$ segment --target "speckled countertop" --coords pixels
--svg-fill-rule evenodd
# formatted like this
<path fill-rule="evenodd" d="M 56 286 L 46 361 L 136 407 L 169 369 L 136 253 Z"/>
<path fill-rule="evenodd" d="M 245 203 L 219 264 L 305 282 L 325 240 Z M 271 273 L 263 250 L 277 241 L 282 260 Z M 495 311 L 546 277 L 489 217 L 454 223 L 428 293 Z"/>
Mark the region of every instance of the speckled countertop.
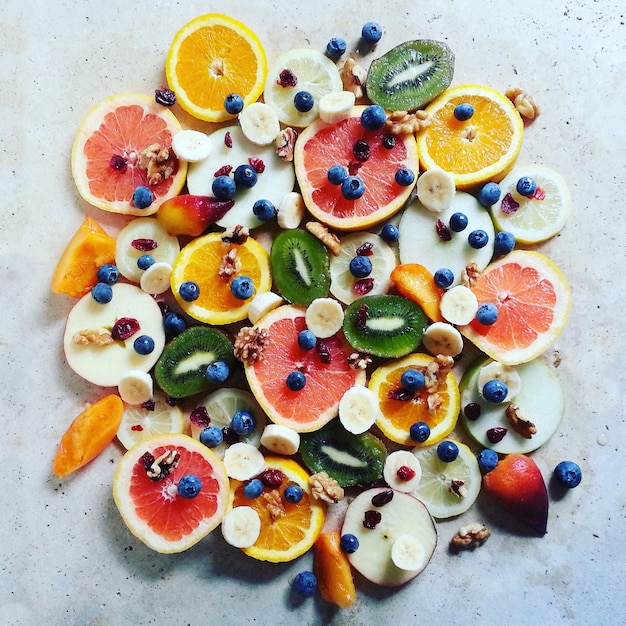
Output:
<path fill-rule="evenodd" d="M 5 4 L 0 25 L 3 69 L 0 81 L 0 178 L 2 182 L 0 263 L 2 315 L 0 353 L 2 368 L 0 443 L 5 482 L 0 494 L 0 623 L 13 625 L 226 624 L 346 624 L 399 623 L 613 624 L 626 622 L 623 593 L 626 582 L 625 521 L 625 381 L 621 358 L 624 354 L 625 186 L 626 10 L 617 0 L 572 2 L 442 0 L 436 3 L 360 0 L 297 2 L 122 2 L 28 0 Z M 548 535 L 538 540 L 506 526 L 491 509 L 480 504 L 460 519 L 439 524 L 439 544 L 429 567 L 413 582 L 393 592 L 359 584 L 359 600 L 350 610 L 337 611 L 320 601 L 291 602 L 288 581 L 297 571 L 310 567 L 310 555 L 285 566 L 256 563 L 212 535 L 187 553 L 169 556 L 153 553 L 133 538 L 122 523 L 111 497 L 112 474 L 121 450 L 113 445 L 86 469 L 60 482 L 51 475 L 51 461 L 61 434 L 87 401 L 96 400 L 100 391 L 79 380 L 64 364 L 61 348 L 64 319 L 74 301 L 50 293 L 48 285 L 56 260 L 87 212 L 112 229 L 116 220 L 79 200 L 69 173 L 69 150 L 78 123 L 91 105 L 113 92 L 150 92 L 164 84 L 164 57 L 174 32 L 193 16 L 212 11 L 229 13 L 257 30 L 271 60 L 281 51 L 304 44 L 322 50 L 330 36 L 342 35 L 355 44 L 361 24 L 373 18 L 384 26 L 385 35 L 375 55 L 409 38 L 427 37 L 446 40 L 456 53 L 455 83 L 477 82 L 503 89 L 518 84 L 535 96 L 543 115 L 528 129 L 520 162 L 539 162 L 562 171 L 571 186 L 575 211 L 562 233 L 541 248 L 563 268 L 574 289 L 572 320 L 554 348 L 562 359 L 556 372 L 566 391 L 566 416 L 557 434 L 534 455 L 547 479 L 557 462 L 566 458 L 579 462 L 585 474 L 581 486 L 559 499 L 552 493 Z M 480 516 L 495 530 L 484 548 L 455 556 L 448 553 L 447 544 L 460 525 Z"/>

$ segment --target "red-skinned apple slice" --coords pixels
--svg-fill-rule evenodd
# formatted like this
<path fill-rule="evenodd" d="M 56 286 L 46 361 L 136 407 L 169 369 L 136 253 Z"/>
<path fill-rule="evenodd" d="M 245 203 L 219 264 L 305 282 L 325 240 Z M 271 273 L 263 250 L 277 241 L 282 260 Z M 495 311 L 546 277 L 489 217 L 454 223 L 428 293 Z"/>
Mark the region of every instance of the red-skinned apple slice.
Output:
<path fill-rule="evenodd" d="M 220 201 L 213 197 L 189 194 L 182 194 L 172 198 L 161 204 L 156 214 L 156 218 L 166 229 L 170 235 L 178 235 L 199 236 L 210 226 L 222 218 L 234 205 L 234 200 Z"/>

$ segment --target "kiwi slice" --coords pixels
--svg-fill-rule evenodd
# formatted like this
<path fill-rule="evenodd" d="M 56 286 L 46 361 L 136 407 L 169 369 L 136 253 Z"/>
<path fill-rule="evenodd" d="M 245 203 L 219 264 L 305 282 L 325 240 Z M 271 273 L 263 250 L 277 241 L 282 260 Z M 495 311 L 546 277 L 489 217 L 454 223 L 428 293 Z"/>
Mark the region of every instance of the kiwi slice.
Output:
<path fill-rule="evenodd" d="M 345 430 L 338 419 L 334 419 L 317 431 L 301 435 L 301 441 L 299 451 L 303 461 L 310 471 L 314 473 L 324 471 L 338 482 L 340 486 L 345 487 L 356 485 L 368 486 L 381 478 L 387 454 L 385 446 L 381 440 L 367 432 L 358 435 L 352 434 Z"/>
<path fill-rule="evenodd" d="M 346 338 L 355 350 L 380 357 L 395 358 L 403 356 L 415 350 L 421 341 L 428 322 L 424 312 L 418 304 L 400 295 L 377 295 L 363 296 L 349 305 L 345 312 L 343 331 Z"/>
<path fill-rule="evenodd" d="M 215 386 L 207 380 L 205 372 L 208 366 L 215 361 L 223 361 L 232 369 L 235 364 L 233 344 L 223 332 L 210 327 L 197 326 L 188 328 L 169 342 L 165 347 L 155 366 L 154 374 L 157 384 L 165 393 L 174 398 L 183 398 L 206 392 Z"/>
<path fill-rule="evenodd" d="M 454 54 L 445 43 L 432 40 L 414 40 L 400 44 L 372 62 L 368 71 L 366 82 L 367 95 L 370 100 L 388 110 L 394 111 L 401 110 L 412 111 L 425 105 L 445 90 L 451 83 L 454 71 Z"/>
<path fill-rule="evenodd" d="M 296 229 L 283 230 L 274 240 L 270 254 L 271 271 L 276 288 L 285 299 L 297 305 L 306 306 L 316 298 L 328 296 L 330 286 L 330 258 L 329 251 L 323 243 L 308 231 Z"/>

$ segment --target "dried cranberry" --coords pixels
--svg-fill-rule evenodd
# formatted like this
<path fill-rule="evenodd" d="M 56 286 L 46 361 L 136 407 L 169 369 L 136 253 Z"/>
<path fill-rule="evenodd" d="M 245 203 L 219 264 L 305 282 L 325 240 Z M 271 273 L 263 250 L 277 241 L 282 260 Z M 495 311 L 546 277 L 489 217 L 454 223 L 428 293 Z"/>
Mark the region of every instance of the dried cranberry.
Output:
<path fill-rule="evenodd" d="M 495 427 L 487 430 L 486 435 L 490 443 L 494 444 L 500 442 L 508 432 L 508 429 L 503 427 Z"/>
<path fill-rule="evenodd" d="M 480 417 L 481 413 L 481 406 L 477 403 L 468 403 L 463 409 L 464 414 L 467 419 L 471 421 L 475 421 Z"/>
<path fill-rule="evenodd" d="M 373 244 L 370 242 L 365 242 L 359 246 L 356 250 L 356 255 L 361 256 L 373 256 Z"/>
<path fill-rule="evenodd" d="M 227 176 L 232 172 L 233 168 L 231 165 L 224 165 L 218 169 L 214 174 L 214 177 L 218 177 L 223 175 Z"/>
<path fill-rule="evenodd" d="M 229 130 L 225 134 L 224 139 L 224 143 L 227 148 L 232 148 L 233 145 L 232 136 Z"/>
<path fill-rule="evenodd" d="M 445 224 L 441 219 L 437 219 L 435 227 L 438 236 L 441 240 L 446 241 L 450 241 L 452 237 L 450 232 L 448 228 Z"/>
<path fill-rule="evenodd" d="M 263 173 L 266 167 L 264 162 L 261 158 L 250 157 L 248 160 L 249 165 L 254 169 L 257 174 Z"/>
<path fill-rule="evenodd" d="M 360 162 L 364 162 L 367 161 L 370 155 L 370 147 L 368 143 L 363 139 L 359 139 L 354 143 L 353 148 L 353 154 L 356 160 Z"/>
<path fill-rule="evenodd" d="M 139 461 L 145 469 L 149 469 L 155 461 L 155 457 L 149 452 L 146 452 L 140 457 Z"/>
<path fill-rule="evenodd" d="M 152 239 L 146 238 L 139 238 L 131 241 L 131 247 L 135 248 L 136 250 L 145 252 L 155 250 L 158 246 L 158 242 Z"/>
<path fill-rule="evenodd" d="M 156 406 L 154 400 L 149 400 L 139 405 L 145 410 L 150 411 L 154 411 Z"/>
<path fill-rule="evenodd" d="M 403 387 L 399 387 L 399 388 L 388 391 L 387 395 L 388 399 L 397 400 L 404 402 L 406 402 L 414 399 L 415 393 L 406 389 Z"/>
<path fill-rule="evenodd" d="M 365 295 L 373 289 L 374 285 L 374 280 L 371 276 L 366 278 L 358 279 L 353 284 L 353 290 L 356 294 L 360 296 Z"/>
<path fill-rule="evenodd" d="M 414 470 L 408 466 L 404 465 L 399 467 L 396 474 L 400 480 L 406 481 L 410 480 L 415 477 L 415 470 Z"/>
<path fill-rule="evenodd" d="M 357 329 L 364 330 L 366 326 L 368 311 L 368 306 L 365 304 L 361 304 L 357 310 L 356 321 Z"/>
<path fill-rule="evenodd" d="M 168 396 L 165 397 L 165 402 L 170 406 L 176 406 L 179 404 L 179 400 L 168 395 Z"/>
<path fill-rule="evenodd" d="M 231 445 L 240 441 L 240 435 L 232 429 L 228 427 L 222 428 L 223 440 L 226 444 Z"/>
<path fill-rule="evenodd" d="M 330 347 L 324 342 L 319 339 L 316 343 L 316 349 L 322 363 L 327 364 L 331 363 L 331 356 Z"/>
<path fill-rule="evenodd" d="M 363 526 L 368 529 L 373 529 L 382 521 L 382 516 L 380 512 L 372 510 L 367 510 L 364 515 Z"/>
<path fill-rule="evenodd" d="M 173 106 L 176 102 L 176 94 L 172 90 L 166 89 L 155 89 L 155 101 L 159 104 L 166 106 Z"/>
<path fill-rule="evenodd" d="M 143 427 L 140 424 L 136 424 L 131 427 L 131 431 L 139 432 L 143 431 Z"/>
<path fill-rule="evenodd" d="M 510 193 L 508 193 L 503 197 L 500 208 L 503 213 L 508 214 L 514 213 L 521 205 L 514 199 Z"/>
<path fill-rule="evenodd" d="M 396 140 L 393 134 L 389 133 L 386 134 L 382 136 L 382 143 L 383 147 L 389 150 L 395 147 L 396 141 Z"/>
<path fill-rule="evenodd" d="M 122 173 L 127 170 L 127 162 L 125 158 L 119 155 L 115 154 L 111 156 L 109 163 L 110 167 Z"/>
<path fill-rule="evenodd" d="M 158 305 L 161 312 L 161 315 L 164 316 L 170 311 L 170 307 L 168 303 L 162 300 L 157 302 Z"/>
<path fill-rule="evenodd" d="M 374 495 L 371 499 L 372 504 L 377 507 L 381 507 L 389 503 L 393 499 L 394 495 L 394 491 L 391 489 L 386 489 Z"/>
<path fill-rule="evenodd" d="M 358 162 L 353 162 L 348 165 L 348 172 L 350 176 L 356 176 L 358 172 L 361 167 L 362 167 L 362 163 Z"/>
<path fill-rule="evenodd" d="M 259 478 L 263 483 L 267 487 L 272 489 L 279 488 L 282 484 L 286 477 L 284 473 L 278 469 L 272 468 L 268 468 L 263 471 L 259 476 Z"/>
<path fill-rule="evenodd" d="M 531 197 L 532 199 L 541 201 L 545 199 L 546 195 L 545 191 L 541 188 L 538 185 Z"/>
<path fill-rule="evenodd" d="M 279 78 L 276 82 L 279 86 L 284 87 L 295 87 L 297 83 L 297 78 L 291 69 L 285 68 L 279 73 Z"/>
<path fill-rule="evenodd" d="M 198 427 L 205 428 L 209 426 L 210 422 L 210 418 L 207 411 L 206 407 L 202 406 L 198 406 L 191 411 L 190 416 L 190 420 L 193 425 Z"/>
<path fill-rule="evenodd" d="M 111 331 L 111 335 L 114 340 L 125 340 L 136 334 L 141 329 L 139 322 L 133 318 L 120 318 L 114 324 Z"/>

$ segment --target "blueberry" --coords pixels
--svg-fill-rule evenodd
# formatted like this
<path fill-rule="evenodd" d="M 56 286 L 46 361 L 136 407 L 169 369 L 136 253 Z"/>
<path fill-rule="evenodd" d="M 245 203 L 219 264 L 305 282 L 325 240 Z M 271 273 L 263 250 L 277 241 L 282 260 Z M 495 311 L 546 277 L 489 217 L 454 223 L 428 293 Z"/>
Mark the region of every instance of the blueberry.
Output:
<path fill-rule="evenodd" d="M 105 304 L 111 301 L 113 296 L 113 292 L 111 286 L 104 282 L 98 282 L 91 290 L 91 294 L 93 298 L 97 303 L 101 304 Z"/>
<path fill-rule="evenodd" d="M 464 213 L 460 212 L 456 212 L 450 217 L 449 224 L 450 229 L 454 232 L 462 232 L 468 225 L 468 217 Z"/>
<path fill-rule="evenodd" d="M 399 230 L 395 225 L 391 224 L 386 224 L 380 233 L 381 238 L 387 243 L 390 244 L 397 243 L 399 239 Z"/>
<path fill-rule="evenodd" d="M 350 272 L 354 277 L 358 278 L 362 278 L 366 277 L 371 274 L 372 268 L 372 263 L 369 257 L 358 255 L 353 257 L 349 265 Z"/>
<path fill-rule="evenodd" d="M 395 179 L 396 183 L 402 186 L 409 186 L 414 182 L 415 178 L 413 171 L 407 168 L 399 168 L 395 174 Z"/>
<path fill-rule="evenodd" d="M 230 428 L 237 434 L 242 436 L 250 433 L 256 427 L 256 420 L 248 411 L 242 410 L 236 412 L 231 421 Z"/>
<path fill-rule="evenodd" d="M 491 325 L 495 323 L 498 317 L 498 310 L 494 303 L 489 302 L 483 304 L 478 307 L 476 314 L 476 319 L 480 324 L 485 325 Z"/>
<path fill-rule="evenodd" d="M 442 289 L 446 289 L 452 285 L 454 281 L 454 274 L 450 269 L 446 268 L 441 268 L 436 270 L 433 276 L 435 284 Z"/>
<path fill-rule="evenodd" d="M 210 448 L 218 447 L 223 441 L 223 433 L 221 429 L 215 426 L 209 426 L 201 431 L 199 437 L 199 441 L 204 445 Z"/>
<path fill-rule="evenodd" d="M 111 285 L 117 283 L 120 277 L 120 273 L 116 265 L 108 263 L 103 265 L 98 268 L 97 273 L 97 281 Z"/>
<path fill-rule="evenodd" d="M 244 485 L 243 492 L 244 496 L 249 499 L 254 499 L 260 496 L 263 491 L 264 486 L 262 481 L 258 478 L 254 478 L 249 481 Z"/>
<path fill-rule="evenodd" d="M 230 374 L 230 369 L 226 362 L 220 361 L 215 361 L 209 364 L 205 372 L 206 379 L 213 384 L 218 384 L 226 381 Z"/>
<path fill-rule="evenodd" d="M 233 179 L 237 188 L 250 189 L 257 183 L 257 171 L 248 164 L 244 164 L 236 167 L 233 174 Z"/>
<path fill-rule="evenodd" d="M 133 192 L 132 199 L 132 203 L 135 207 L 139 209 L 143 209 L 149 207 L 152 203 L 154 198 L 152 191 L 148 187 L 144 186 L 137 186 Z"/>
<path fill-rule="evenodd" d="M 177 485 L 177 491 L 180 496 L 188 499 L 196 497 L 201 492 L 202 482 L 196 475 L 190 474 L 185 474 L 180 479 Z"/>
<path fill-rule="evenodd" d="M 365 186 L 363 180 L 357 176 L 347 176 L 341 186 L 342 195 L 349 200 L 355 200 L 361 197 L 365 191 Z"/>
<path fill-rule="evenodd" d="M 254 203 L 253 208 L 253 212 L 256 217 L 261 221 L 265 222 L 270 220 L 274 218 L 277 214 L 276 208 L 273 203 L 268 200 L 264 199 L 259 199 Z"/>
<path fill-rule="evenodd" d="M 459 121 L 467 121 L 473 116 L 474 112 L 474 108 L 471 104 L 467 103 L 461 103 L 455 107 L 453 113 L 455 118 Z"/>
<path fill-rule="evenodd" d="M 293 504 L 296 504 L 301 501 L 303 494 L 302 489 L 297 485 L 288 485 L 284 491 L 284 496 L 286 501 Z"/>
<path fill-rule="evenodd" d="M 535 192 L 537 187 L 536 183 L 533 178 L 528 176 L 524 176 L 517 181 L 516 186 L 517 193 L 523 196 L 528 197 L 532 196 Z"/>
<path fill-rule="evenodd" d="M 334 60 L 338 59 L 346 52 L 347 48 L 346 41 L 342 38 L 336 37 L 332 37 L 328 42 L 326 48 L 326 55 L 330 58 Z"/>
<path fill-rule="evenodd" d="M 458 457 L 459 451 L 458 446 L 452 441 L 448 440 L 444 440 L 438 444 L 437 449 L 437 455 L 439 459 L 443 462 L 447 463 L 452 462 Z"/>
<path fill-rule="evenodd" d="M 317 339 L 313 332 L 307 329 L 300 331 L 297 338 L 299 347 L 304 350 L 309 350 L 313 349 L 316 345 Z"/>
<path fill-rule="evenodd" d="M 309 111 L 313 108 L 314 103 L 314 99 L 311 93 L 306 91 L 300 91 L 295 94 L 294 99 L 294 106 L 296 110 L 300 112 L 305 113 Z"/>
<path fill-rule="evenodd" d="M 155 263 L 155 260 L 153 256 L 149 254 L 143 254 L 138 258 L 136 263 L 138 268 L 142 270 L 145 270 Z"/>
<path fill-rule="evenodd" d="M 232 178 L 226 175 L 220 175 L 215 178 L 212 183 L 212 193 L 217 200 L 224 201 L 230 200 L 234 197 L 236 190 L 236 183 Z"/>
<path fill-rule="evenodd" d="M 492 470 L 497 466 L 498 462 L 498 456 L 496 452 L 490 449 L 483 449 L 478 456 L 478 462 L 480 469 L 484 472 L 488 472 Z"/>
<path fill-rule="evenodd" d="M 493 182 L 486 183 L 479 191 L 477 198 L 480 204 L 486 207 L 489 207 L 495 204 L 500 199 L 501 193 L 500 189 L 497 183 Z"/>
<path fill-rule="evenodd" d="M 317 579 L 314 573 L 310 571 L 300 571 L 295 577 L 293 581 L 293 587 L 294 591 L 303 597 L 309 597 L 313 595 L 317 588 Z"/>
<path fill-rule="evenodd" d="M 350 533 L 346 533 L 340 537 L 340 549 L 345 553 L 350 554 L 356 552 L 359 547 L 359 543 L 358 538 L 354 535 Z"/>
<path fill-rule="evenodd" d="M 163 324 L 164 330 L 168 335 L 173 336 L 179 335 L 181 333 L 187 328 L 187 324 L 183 317 L 179 314 L 175 312 L 167 312 L 163 318 Z"/>
<path fill-rule="evenodd" d="M 155 343 L 152 337 L 145 335 L 141 335 L 134 340 L 133 345 L 134 350 L 140 355 L 147 355 L 153 352 L 155 347 Z"/>
<path fill-rule="evenodd" d="M 297 370 L 292 372 L 287 376 L 286 381 L 286 385 L 289 390 L 294 391 L 299 391 L 304 387 L 306 383 L 306 379 L 304 374 Z"/>
<path fill-rule="evenodd" d="M 468 236 L 468 242 L 470 246 L 474 249 L 480 249 L 486 246 L 489 240 L 488 234 L 483 230 L 473 230 Z"/>
<path fill-rule="evenodd" d="M 240 113 L 244 106 L 243 98 L 239 94 L 235 93 L 231 93 L 226 96 L 224 100 L 224 107 L 227 113 L 234 115 Z"/>
<path fill-rule="evenodd" d="M 554 475 L 559 484 L 567 488 L 574 488 L 579 485 L 582 479 L 582 472 L 580 466 L 574 462 L 570 461 L 563 461 L 558 463 L 554 471 Z"/>
<path fill-rule="evenodd" d="M 494 379 L 489 381 L 483 386 L 482 393 L 483 396 L 486 401 L 492 403 L 499 403 L 503 402 L 508 394 L 508 389 L 505 383 L 498 379 Z"/>
<path fill-rule="evenodd" d="M 366 130 L 373 131 L 378 130 L 384 126 L 386 121 L 386 113 L 383 107 L 376 105 L 370 105 L 365 108 L 361 114 L 361 124 Z"/>
<path fill-rule="evenodd" d="M 371 21 L 364 24 L 362 28 L 361 35 L 364 42 L 370 45 L 374 44 L 379 42 L 382 37 L 383 33 L 382 28 L 379 24 L 373 21 Z"/>
<path fill-rule="evenodd" d="M 501 231 L 496 234 L 494 240 L 494 256 L 502 256 L 507 254 L 513 250 L 516 243 L 514 235 L 512 233 L 505 231 Z"/>
<path fill-rule="evenodd" d="M 234 297 L 240 300 L 245 300 L 253 296 L 255 290 L 253 281 L 247 276 L 240 275 L 235 277 L 231 282 L 230 287 L 231 292 Z"/>
<path fill-rule="evenodd" d="M 185 281 L 180 285 L 179 290 L 179 294 L 182 299 L 187 302 L 191 302 L 196 300 L 200 294 L 200 290 L 199 286 L 196 282 L 192 281 Z"/>
<path fill-rule="evenodd" d="M 431 432 L 429 427 L 427 423 L 423 422 L 417 422 L 411 425 L 409 432 L 410 439 L 416 442 L 420 443 L 424 443 L 429 437 Z"/>
<path fill-rule="evenodd" d="M 401 376 L 401 384 L 403 388 L 410 392 L 414 392 L 417 391 L 423 387 L 425 383 L 425 378 L 422 372 L 418 370 L 412 369 L 408 369 L 403 372 Z"/>
<path fill-rule="evenodd" d="M 329 168 L 327 174 L 327 178 L 329 183 L 333 185 L 341 185 L 347 177 L 347 173 L 344 167 L 339 165 L 334 165 Z"/>

